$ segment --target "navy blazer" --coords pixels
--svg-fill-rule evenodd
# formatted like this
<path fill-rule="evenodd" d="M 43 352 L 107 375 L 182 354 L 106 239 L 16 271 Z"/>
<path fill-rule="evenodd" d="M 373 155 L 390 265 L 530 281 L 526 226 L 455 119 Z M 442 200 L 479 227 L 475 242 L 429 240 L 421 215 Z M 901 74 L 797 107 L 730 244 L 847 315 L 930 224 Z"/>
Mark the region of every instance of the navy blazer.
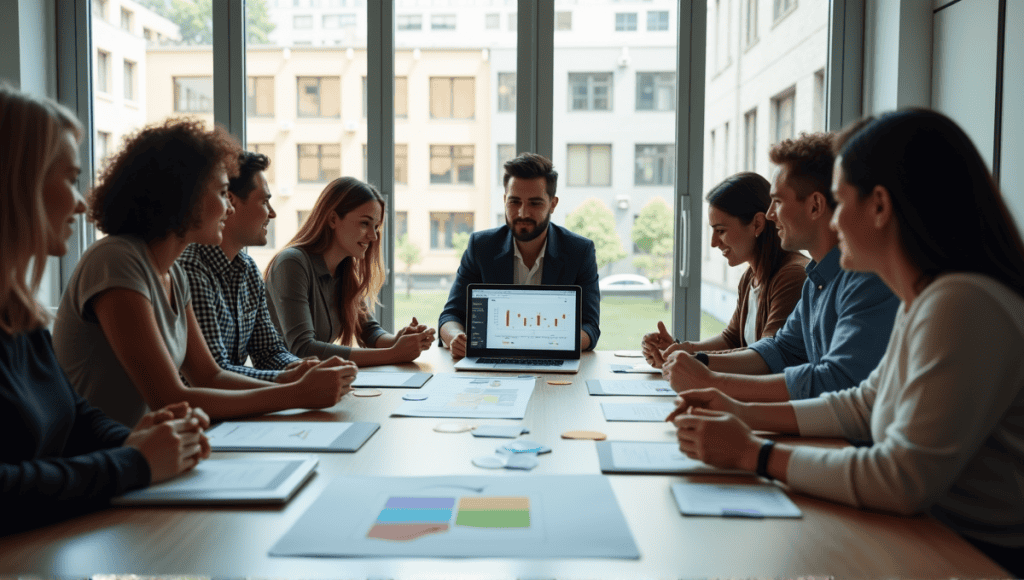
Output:
<path fill-rule="evenodd" d="M 555 224 L 549 224 L 542 276 L 542 285 L 577 285 L 582 287 L 582 328 L 591 338 L 590 350 L 596 346 L 600 333 L 599 327 L 600 303 L 599 280 L 594 242 Z M 447 322 L 456 321 L 465 326 L 465 319 L 468 283 L 514 284 L 514 261 L 513 238 L 509 226 L 505 225 L 500 227 L 476 232 L 471 235 L 446 304 L 440 316 L 438 330 Z"/>

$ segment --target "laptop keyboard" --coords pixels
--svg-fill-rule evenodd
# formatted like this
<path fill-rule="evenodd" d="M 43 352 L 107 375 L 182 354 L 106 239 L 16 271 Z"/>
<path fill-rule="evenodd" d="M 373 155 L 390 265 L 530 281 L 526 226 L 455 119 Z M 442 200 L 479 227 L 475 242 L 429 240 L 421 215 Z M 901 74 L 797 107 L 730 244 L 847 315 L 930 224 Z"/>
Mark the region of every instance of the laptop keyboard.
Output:
<path fill-rule="evenodd" d="M 478 364 L 522 365 L 525 366 L 562 366 L 565 360 L 561 359 L 539 359 L 507 358 L 481 357 L 477 361 Z"/>

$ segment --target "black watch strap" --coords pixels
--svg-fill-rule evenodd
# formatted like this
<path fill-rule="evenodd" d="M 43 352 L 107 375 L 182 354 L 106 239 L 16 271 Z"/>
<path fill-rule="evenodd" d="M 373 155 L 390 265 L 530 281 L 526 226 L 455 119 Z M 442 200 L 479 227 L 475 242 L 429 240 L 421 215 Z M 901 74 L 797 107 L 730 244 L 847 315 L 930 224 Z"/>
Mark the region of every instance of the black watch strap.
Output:
<path fill-rule="evenodd" d="M 700 362 L 705 366 L 709 366 L 710 361 L 708 353 L 702 352 L 698 352 L 694 354 L 694 358 Z"/>
<path fill-rule="evenodd" d="M 756 469 L 756 474 L 767 479 L 775 479 L 767 473 L 768 462 L 771 452 L 777 442 L 766 438 L 759 451 Z"/>

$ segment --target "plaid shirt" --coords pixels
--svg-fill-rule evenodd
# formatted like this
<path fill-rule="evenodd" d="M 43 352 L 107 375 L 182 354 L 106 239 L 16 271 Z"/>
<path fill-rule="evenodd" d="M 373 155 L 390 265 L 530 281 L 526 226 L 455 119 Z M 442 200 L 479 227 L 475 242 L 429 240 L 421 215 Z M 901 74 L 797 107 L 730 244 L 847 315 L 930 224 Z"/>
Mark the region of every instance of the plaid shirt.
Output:
<path fill-rule="evenodd" d="M 253 258 L 241 252 L 229 263 L 222 249 L 215 245 L 190 244 L 177 261 L 187 273 L 192 294 L 192 305 L 207 344 L 218 365 L 225 369 L 258 379 L 274 381 L 280 370 L 290 363 L 301 359 L 289 352 L 270 318 L 266 300 L 265 285 Z M 245 360 L 251 356 L 253 367 L 245 366 Z"/>

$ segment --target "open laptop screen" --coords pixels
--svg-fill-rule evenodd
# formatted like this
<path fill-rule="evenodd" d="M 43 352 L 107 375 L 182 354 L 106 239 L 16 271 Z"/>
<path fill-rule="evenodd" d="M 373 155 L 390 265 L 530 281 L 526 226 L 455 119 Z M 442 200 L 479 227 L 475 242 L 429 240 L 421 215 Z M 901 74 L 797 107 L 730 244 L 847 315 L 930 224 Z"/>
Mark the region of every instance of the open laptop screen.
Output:
<path fill-rule="evenodd" d="M 581 299 L 582 288 L 575 286 L 546 286 L 474 285 L 469 286 L 468 309 L 469 326 L 467 356 L 484 356 L 499 353 L 511 356 L 528 356 L 543 353 L 548 357 L 561 358 L 578 358 Z"/>

